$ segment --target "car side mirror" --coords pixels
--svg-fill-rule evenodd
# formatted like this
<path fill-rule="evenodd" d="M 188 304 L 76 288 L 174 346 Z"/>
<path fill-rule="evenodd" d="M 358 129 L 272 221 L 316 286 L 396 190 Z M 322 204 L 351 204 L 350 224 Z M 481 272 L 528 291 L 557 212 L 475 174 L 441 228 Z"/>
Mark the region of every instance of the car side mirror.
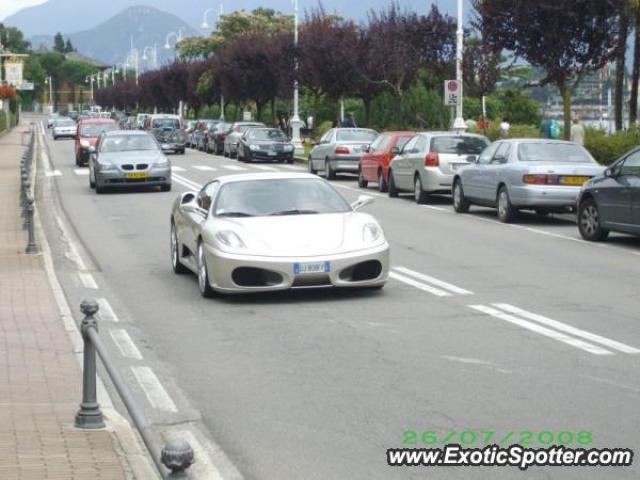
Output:
<path fill-rule="evenodd" d="M 401 153 L 400 149 L 396 146 L 395 146 L 391 148 L 390 153 L 393 155 L 397 155 Z"/>
<path fill-rule="evenodd" d="M 474 155 L 469 155 L 466 160 L 470 163 L 477 163 L 478 161 L 478 157 Z"/>
<path fill-rule="evenodd" d="M 501 164 L 506 163 L 507 160 L 506 157 L 501 156 L 497 156 L 495 157 L 494 157 L 491 163 L 497 164 Z"/>
<path fill-rule="evenodd" d="M 606 168 L 604 171 L 604 176 L 610 178 L 615 177 L 614 172 L 612 168 Z"/>
<path fill-rule="evenodd" d="M 180 203 L 181 205 L 185 205 L 191 203 L 193 203 L 197 195 L 195 192 L 189 191 L 188 192 L 184 192 L 181 196 Z"/>
<path fill-rule="evenodd" d="M 365 153 L 369 153 L 371 152 L 371 148 L 370 145 L 368 145 L 364 147 L 363 152 Z"/>
<path fill-rule="evenodd" d="M 372 196 L 364 195 L 360 195 L 357 200 L 351 204 L 351 206 L 354 211 L 359 209 L 374 202 L 374 198 Z"/>

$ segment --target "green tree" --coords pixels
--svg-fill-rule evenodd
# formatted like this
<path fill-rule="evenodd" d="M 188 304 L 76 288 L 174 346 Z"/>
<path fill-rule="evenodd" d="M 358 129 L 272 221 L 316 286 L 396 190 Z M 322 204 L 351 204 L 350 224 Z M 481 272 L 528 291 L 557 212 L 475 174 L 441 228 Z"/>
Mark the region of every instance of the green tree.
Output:
<path fill-rule="evenodd" d="M 61 33 L 59 32 L 55 35 L 54 40 L 53 50 L 56 52 L 61 53 L 65 53 L 65 44 L 64 39 Z"/>
<path fill-rule="evenodd" d="M 66 53 L 70 53 L 75 51 L 75 48 L 74 48 L 70 39 L 67 39 L 65 43 L 64 52 Z"/>
<path fill-rule="evenodd" d="M 76 90 L 79 86 L 82 87 L 85 83 L 86 77 L 97 72 L 97 69 L 89 63 L 73 60 L 66 60 L 58 66 L 58 79 L 61 83 L 65 83 L 70 87 L 72 101 L 75 103 L 76 94 Z"/>
<path fill-rule="evenodd" d="M 6 51 L 14 53 L 27 53 L 30 48 L 30 43 L 24 39 L 22 32 L 16 28 L 12 27 L 7 27 L 0 23 L 0 42 Z"/>

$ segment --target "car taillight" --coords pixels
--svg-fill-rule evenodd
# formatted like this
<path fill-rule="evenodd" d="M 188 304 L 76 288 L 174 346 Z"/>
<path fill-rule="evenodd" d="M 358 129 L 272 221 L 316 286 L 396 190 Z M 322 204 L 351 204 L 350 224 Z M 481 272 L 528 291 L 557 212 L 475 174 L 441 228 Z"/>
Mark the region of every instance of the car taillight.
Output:
<path fill-rule="evenodd" d="M 349 154 L 350 152 L 349 148 L 345 146 L 337 146 L 335 149 L 335 153 L 338 154 Z"/>
<path fill-rule="evenodd" d="M 439 166 L 439 157 L 438 153 L 433 152 L 429 152 L 426 156 L 425 158 L 424 165 L 427 166 L 432 167 Z"/>
<path fill-rule="evenodd" d="M 523 183 L 527 184 L 538 185 L 558 185 L 560 182 L 560 177 L 557 175 L 535 174 L 527 174 L 523 176 Z"/>

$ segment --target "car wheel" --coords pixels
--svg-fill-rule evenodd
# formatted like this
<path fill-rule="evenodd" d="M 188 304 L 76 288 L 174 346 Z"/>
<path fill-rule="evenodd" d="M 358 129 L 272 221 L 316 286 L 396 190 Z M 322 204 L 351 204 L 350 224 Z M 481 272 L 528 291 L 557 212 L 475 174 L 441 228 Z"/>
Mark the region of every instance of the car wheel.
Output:
<path fill-rule="evenodd" d="M 367 188 L 368 186 L 368 181 L 364 178 L 363 173 L 361 169 L 359 169 L 358 182 L 358 187 L 361 188 Z"/>
<path fill-rule="evenodd" d="M 422 204 L 427 202 L 428 196 L 426 192 L 423 189 L 421 178 L 418 173 L 415 178 L 414 187 L 414 199 L 417 204 Z"/>
<path fill-rule="evenodd" d="M 601 241 L 606 239 L 609 235 L 609 231 L 601 227 L 599 211 L 596 203 L 591 197 L 581 202 L 578 208 L 578 226 L 580 234 L 585 240 L 592 241 Z"/>
<path fill-rule="evenodd" d="M 453 202 L 454 210 L 458 213 L 468 213 L 470 207 L 470 203 L 465 197 L 463 189 L 461 180 L 457 179 L 454 184 L 453 191 Z"/>
<path fill-rule="evenodd" d="M 325 159 L 325 178 L 328 180 L 334 180 L 336 177 L 336 172 L 331 168 L 331 164 L 329 160 L 330 159 Z"/>
<path fill-rule="evenodd" d="M 388 181 L 388 196 L 392 198 L 394 198 L 398 197 L 399 193 L 399 192 L 395 184 L 395 182 L 394 175 L 392 170 L 389 170 Z"/>
<path fill-rule="evenodd" d="M 229 154 L 226 148 L 226 146 L 223 150 L 223 156 L 228 158 L 229 156 Z"/>
<path fill-rule="evenodd" d="M 93 171 L 94 170 L 90 168 L 89 175 L 89 184 L 91 189 L 95 189 L 96 188 L 95 177 Z"/>
<path fill-rule="evenodd" d="M 207 271 L 206 259 L 204 253 L 204 248 L 201 240 L 198 244 L 197 255 L 198 284 L 200 292 L 203 297 L 208 298 L 212 297 L 214 292 L 209 283 L 208 270 Z"/>
<path fill-rule="evenodd" d="M 170 247 L 171 251 L 171 260 L 172 268 L 175 274 L 184 274 L 189 271 L 181 262 L 179 258 L 179 244 L 176 230 L 175 225 L 172 220 L 171 225 Z"/>
<path fill-rule="evenodd" d="M 98 186 L 96 183 L 95 190 L 97 194 L 101 194 L 105 193 L 105 187 Z"/>
<path fill-rule="evenodd" d="M 287 159 L 286 159 L 285 163 L 289 164 L 293 164 L 294 163 L 294 159 L 293 156 L 291 157 Z"/>
<path fill-rule="evenodd" d="M 311 156 L 309 156 L 307 161 L 308 163 L 308 172 L 312 174 L 317 174 L 317 172 L 313 167 L 313 162 Z"/>
<path fill-rule="evenodd" d="M 386 180 L 385 180 L 383 172 L 381 168 L 378 173 L 378 188 L 379 192 L 384 193 L 388 192 L 388 185 Z"/>
<path fill-rule="evenodd" d="M 79 156 L 77 154 L 75 158 L 75 163 L 78 167 L 82 166 L 82 163 Z"/>
<path fill-rule="evenodd" d="M 164 184 L 163 186 L 162 184 L 160 188 L 162 192 L 167 192 L 171 191 L 172 187 L 172 185 L 170 184 Z"/>
<path fill-rule="evenodd" d="M 509 223 L 513 221 L 516 217 L 517 211 L 510 201 L 509 195 L 506 187 L 502 186 L 498 193 L 498 218 L 501 222 L 505 223 Z"/>

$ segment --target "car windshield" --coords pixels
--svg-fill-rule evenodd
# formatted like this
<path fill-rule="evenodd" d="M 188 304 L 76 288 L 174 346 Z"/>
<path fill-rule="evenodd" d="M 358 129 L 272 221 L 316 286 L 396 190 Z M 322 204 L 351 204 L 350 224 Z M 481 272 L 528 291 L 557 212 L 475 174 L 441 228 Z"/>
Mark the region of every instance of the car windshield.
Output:
<path fill-rule="evenodd" d="M 159 148 L 155 141 L 149 135 L 115 135 L 106 137 L 102 140 L 100 151 L 106 153 L 133 151 L 147 151 L 158 150 Z"/>
<path fill-rule="evenodd" d="M 527 162 L 542 162 L 565 163 L 596 163 L 586 150 L 578 145 L 569 143 L 535 143 L 523 143 L 519 145 L 518 152 L 518 157 L 520 161 Z"/>
<path fill-rule="evenodd" d="M 349 212 L 351 208 L 344 198 L 328 183 L 324 180 L 311 178 L 288 178 L 284 179 L 249 180 L 229 183 L 221 187 L 216 204 L 215 216 L 245 217 L 254 216 L 286 215 Z"/>
<path fill-rule="evenodd" d="M 61 127 L 67 127 L 74 126 L 76 125 L 74 121 L 69 119 L 67 120 L 59 120 L 56 122 L 56 126 Z"/>
<path fill-rule="evenodd" d="M 287 141 L 287 137 L 281 130 L 275 129 L 265 130 L 259 129 L 261 130 L 254 130 L 249 134 L 249 138 L 253 140 L 258 140 L 283 141 Z"/>
<path fill-rule="evenodd" d="M 489 143 L 488 140 L 481 137 L 461 136 L 439 136 L 432 139 L 430 151 L 433 152 L 443 154 L 470 155 L 478 155 L 486 148 Z"/>
<path fill-rule="evenodd" d="M 337 133 L 337 141 L 346 142 L 372 142 L 378 136 L 377 132 L 370 130 L 339 130 Z"/>
<path fill-rule="evenodd" d="M 118 130 L 118 126 L 116 124 L 108 123 L 104 124 L 89 124 L 81 126 L 81 133 L 80 131 L 82 137 L 98 137 L 102 132 Z"/>
<path fill-rule="evenodd" d="M 162 119 L 154 119 L 152 122 L 152 128 L 157 129 L 180 129 L 180 122 L 178 119 L 168 118 Z"/>
<path fill-rule="evenodd" d="M 237 127 L 237 131 L 241 133 L 243 133 L 251 129 L 259 127 L 261 127 L 264 125 L 257 125 L 251 124 L 253 125 L 238 125 Z"/>

